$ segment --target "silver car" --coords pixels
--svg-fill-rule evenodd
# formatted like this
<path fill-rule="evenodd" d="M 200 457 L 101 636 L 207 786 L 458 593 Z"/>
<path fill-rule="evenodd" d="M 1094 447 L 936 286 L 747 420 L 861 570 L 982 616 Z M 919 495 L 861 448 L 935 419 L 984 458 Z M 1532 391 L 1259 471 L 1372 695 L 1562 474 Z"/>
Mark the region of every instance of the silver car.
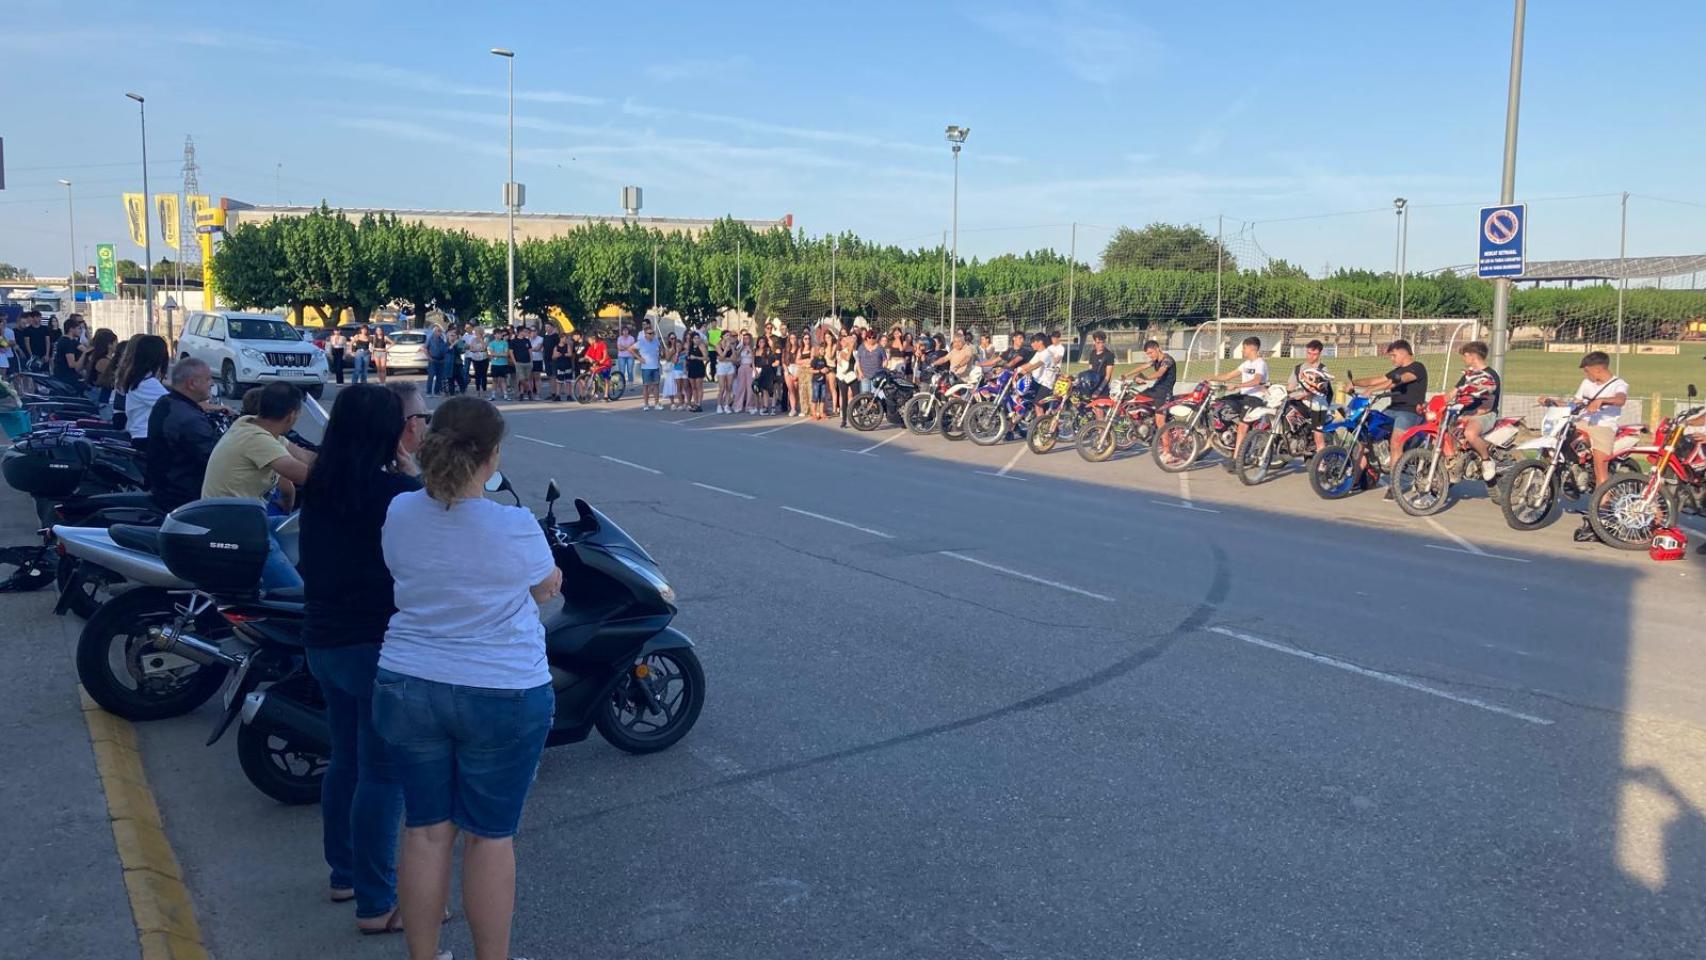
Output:
<path fill-rule="evenodd" d="M 389 334 L 390 344 L 386 351 L 387 369 L 389 373 L 412 372 L 425 372 L 428 367 L 428 355 L 426 346 L 427 332 L 418 330 L 402 330 Z"/>

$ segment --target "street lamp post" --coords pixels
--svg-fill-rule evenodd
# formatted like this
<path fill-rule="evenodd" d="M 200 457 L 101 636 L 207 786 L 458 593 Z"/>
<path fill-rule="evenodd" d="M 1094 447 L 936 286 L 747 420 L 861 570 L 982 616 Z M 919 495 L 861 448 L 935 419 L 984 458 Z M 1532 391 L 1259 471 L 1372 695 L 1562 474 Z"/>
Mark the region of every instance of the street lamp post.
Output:
<path fill-rule="evenodd" d="M 958 125 L 949 125 L 945 132 L 945 139 L 951 143 L 954 163 L 952 222 L 953 243 L 950 267 L 949 318 L 950 328 L 950 339 L 957 331 L 957 223 L 959 158 L 962 146 L 969 134 L 969 127 L 962 127 Z"/>
<path fill-rule="evenodd" d="M 1397 284 L 1397 318 L 1401 323 L 1404 317 L 1405 293 L 1405 275 L 1407 268 L 1407 198 L 1398 197 L 1393 201 L 1398 222 L 1398 229 L 1395 241 L 1395 277 Z"/>
<path fill-rule="evenodd" d="M 505 48 L 491 48 L 491 54 L 506 58 L 508 69 L 508 175 L 504 189 L 504 202 L 506 207 L 508 240 L 507 251 L 507 279 L 506 324 L 513 328 L 515 321 L 515 212 L 521 201 L 514 177 L 514 93 L 513 74 L 514 52 Z"/>
<path fill-rule="evenodd" d="M 141 134 L 143 195 L 143 226 L 145 257 L 143 266 L 145 295 L 145 329 L 150 335 L 155 331 L 152 275 L 151 230 L 149 209 L 150 201 L 147 166 L 145 97 L 133 92 L 128 92 L 124 95 L 138 103 Z"/>
<path fill-rule="evenodd" d="M 1513 34 L 1507 102 L 1507 109 L 1501 187 L 1501 205 L 1514 203 L 1514 186 L 1526 5 L 1526 0 L 1515 0 Z M 1494 280 L 1494 312 L 1491 350 L 1493 367 L 1502 377 L 1508 331 L 1508 313 L 1511 284 L 1510 279 L 1498 278 Z"/>
<path fill-rule="evenodd" d="M 68 226 L 70 233 L 70 267 L 69 284 L 74 310 L 76 301 L 78 275 L 77 273 L 74 206 L 72 186 L 72 181 L 62 178 L 57 181 L 67 189 Z"/>

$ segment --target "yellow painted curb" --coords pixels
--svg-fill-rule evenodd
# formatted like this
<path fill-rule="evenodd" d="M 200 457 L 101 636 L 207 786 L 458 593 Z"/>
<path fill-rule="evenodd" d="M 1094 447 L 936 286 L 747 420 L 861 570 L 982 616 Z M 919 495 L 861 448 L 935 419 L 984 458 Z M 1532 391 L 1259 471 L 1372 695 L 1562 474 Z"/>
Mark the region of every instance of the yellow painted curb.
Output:
<path fill-rule="evenodd" d="M 141 960 L 207 960 L 207 954 L 178 862 L 163 829 L 158 810 L 143 767 L 134 730 L 129 722 L 102 711 L 79 685 L 78 690 L 96 764 L 106 798 L 116 848 L 137 931 Z"/>

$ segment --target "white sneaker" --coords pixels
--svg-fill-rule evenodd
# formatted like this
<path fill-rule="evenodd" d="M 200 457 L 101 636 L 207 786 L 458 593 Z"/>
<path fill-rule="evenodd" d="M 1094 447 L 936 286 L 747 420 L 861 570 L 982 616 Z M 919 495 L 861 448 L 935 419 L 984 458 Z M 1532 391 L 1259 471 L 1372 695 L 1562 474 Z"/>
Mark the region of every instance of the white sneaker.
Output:
<path fill-rule="evenodd" d="M 1496 464 L 1492 461 L 1483 461 L 1481 464 L 1481 469 L 1483 480 L 1488 483 L 1492 483 L 1496 476 Z"/>
<path fill-rule="evenodd" d="M 756 409 L 749 409 L 748 412 L 751 415 L 756 415 L 760 412 Z"/>

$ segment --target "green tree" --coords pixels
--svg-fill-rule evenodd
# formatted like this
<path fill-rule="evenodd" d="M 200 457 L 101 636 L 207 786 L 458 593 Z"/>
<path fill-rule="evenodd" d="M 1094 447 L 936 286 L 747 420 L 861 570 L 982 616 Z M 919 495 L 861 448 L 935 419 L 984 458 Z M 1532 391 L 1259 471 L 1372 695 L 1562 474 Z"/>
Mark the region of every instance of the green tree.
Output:
<path fill-rule="evenodd" d="M 28 269 L 5 262 L 0 262 L 0 280 L 20 280 L 29 279 L 34 276 Z"/>
<path fill-rule="evenodd" d="M 1219 243 L 1198 226 L 1165 224 L 1157 222 L 1137 230 L 1121 226 L 1104 250 L 1102 258 L 1104 268 L 1133 268 L 1214 272 L 1219 268 L 1226 273 L 1237 271 L 1236 260 L 1229 251 L 1222 250 Z"/>

